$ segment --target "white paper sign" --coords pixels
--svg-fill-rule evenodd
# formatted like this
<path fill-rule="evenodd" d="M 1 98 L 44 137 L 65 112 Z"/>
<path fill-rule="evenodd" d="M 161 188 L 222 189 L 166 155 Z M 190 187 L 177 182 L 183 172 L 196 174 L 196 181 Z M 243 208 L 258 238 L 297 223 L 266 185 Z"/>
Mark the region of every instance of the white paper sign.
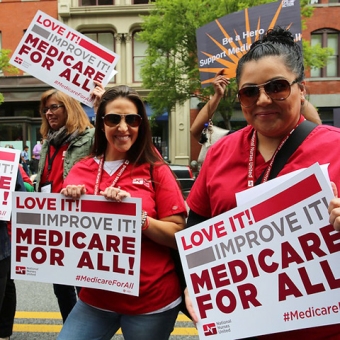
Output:
<path fill-rule="evenodd" d="M 340 268 L 339 264 L 340 248 L 340 234 L 329 225 L 328 202 L 334 196 L 320 166 L 316 164 L 246 204 L 176 234 L 176 238 L 191 298 L 200 320 L 197 327 L 201 339 L 219 340 L 234 339 L 338 323 L 340 315 Z"/>
<path fill-rule="evenodd" d="M 12 261 L 11 266 L 12 278 L 22 280 L 54 283 L 102 289 L 130 295 L 138 296 L 139 291 L 141 237 L 141 199 L 135 198 L 128 198 L 119 203 L 107 200 L 101 196 L 84 195 L 80 200 L 73 200 L 60 194 L 32 193 L 20 193 L 16 192 L 13 196 L 12 239 Z"/>
<path fill-rule="evenodd" d="M 93 107 L 93 99 L 90 94 L 95 86 L 93 80 L 97 80 L 105 86 L 116 73 L 114 68 L 117 63 L 119 56 L 115 53 L 43 12 L 38 11 L 32 21 L 15 51 L 10 59 L 10 63 L 14 66 L 24 71 L 90 107 Z"/>
<path fill-rule="evenodd" d="M 12 194 L 15 189 L 20 156 L 20 150 L 5 148 L 0 147 L 0 220 L 9 221 L 11 216 L 12 206 Z"/>

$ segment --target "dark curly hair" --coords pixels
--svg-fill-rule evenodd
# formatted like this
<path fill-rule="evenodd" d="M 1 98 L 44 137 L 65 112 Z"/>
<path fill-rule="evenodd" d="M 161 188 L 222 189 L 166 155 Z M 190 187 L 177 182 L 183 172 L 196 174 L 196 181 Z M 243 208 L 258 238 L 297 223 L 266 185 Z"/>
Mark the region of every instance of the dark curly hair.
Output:
<path fill-rule="evenodd" d="M 248 52 L 242 56 L 238 63 L 236 71 L 236 80 L 238 85 L 240 79 L 244 64 L 250 61 L 254 60 L 256 61 L 264 57 L 273 56 L 278 56 L 282 58 L 287 68 L 297 76 L 298 82 L 302 81 L 304 78 L 304 69 L 302 53 L 299 45 L 294 42 L 294 38 L 291 32 L 287 29 L 277 26 L 267 31 L 264 36 L 252 44 Z"/>

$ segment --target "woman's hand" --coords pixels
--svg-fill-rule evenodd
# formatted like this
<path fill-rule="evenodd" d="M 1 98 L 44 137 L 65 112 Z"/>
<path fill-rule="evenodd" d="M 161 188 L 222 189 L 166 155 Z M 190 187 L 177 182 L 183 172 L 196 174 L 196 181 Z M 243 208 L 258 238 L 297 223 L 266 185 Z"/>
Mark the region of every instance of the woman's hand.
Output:
<path fill-rule="evenodd" d="M 127 191 L 122 190 L 118 187 L 110 187 L 112 186 L 108 187 L 103 191 L 100 192 L 100 194 L 104 196 L 107 199 L 112 200 L 117 202 L 121 202 L 124 198 L 129 197 L 131 197 L 130 193 L 126 192 Z"/>
<path fill-rule="evenodd" d="M 338 196 L 338 193 L 336 185 L 333 182 L 331 183 L 333 191 L 335 197 L 331 200 L 328 209 L 328 211 L 330 215 L 329 220 L 330 224 L 332 224 L 333 225 L 335 230 L 340 231 L 340 198 L 336 197 Z"/>
<path fill-rule="evenodd" d="M 217 95 L 221 97 L 224 95 L 225 89 L 230 83 L 230 79 L 225 77 L 223 74 L 224 70 L 224 68 L 217 73 L 213 82 L 213 84 L 214 90 Z"/>
<path fill-rule="evenodd" d="M 64 187 L 61 191 L 61 194 L 65 195 L 67 197 L 72 197 L 72 198 L 76 199 L 81 197 L 81 195 L 86 194 L 86 190 L 85 185 L 67 185 L 65 189 Z"/>
<path fill-rule="evenodd" d="M 96 81 L 94 81 L 95 85 L 96 85 L 94 89 L 91 94 L 92 97 L 94 97 L 94 110 L 96 114 L 99 106 L 101 99 L 102 95 L 104 94 L 105 90 L 104 86 L 100 82 Z"/>
<path fill-rule="evenodd" d="M 187 287 L 184 291 L 185 299 L 185 301 L 186 307 L 195 325 L 198 321 L 198 318 L 193 307 L 189 294 L 188 289 Z"/>

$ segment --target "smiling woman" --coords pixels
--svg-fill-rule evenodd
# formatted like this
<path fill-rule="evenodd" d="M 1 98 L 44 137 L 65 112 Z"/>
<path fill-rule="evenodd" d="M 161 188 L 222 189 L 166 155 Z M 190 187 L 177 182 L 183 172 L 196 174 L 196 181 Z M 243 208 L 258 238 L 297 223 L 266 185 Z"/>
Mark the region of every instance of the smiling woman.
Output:
<path fill-rule="evenodd" d="M 331 126 L 317 125 L 302 142 L 293 142 L 296 135 L 301 136 L 302 128 L 308 124 L 300 111 L 306 102 L 305 97 L 304 66 L 300 46 L 294 42 L 294 37 L 290 31 L 280 27 L 274 27 L 252 45 L 248 52 L 241 57 L 237 65 L 236 80 L 239 90 L 238 95 L 244 116 L 248 125 L 211 146 L 198 176 L 187 200 L 190 210 L 187 225 L 192 226 L 231 210 L 237 206 L 235 197 L 237 193 L 276 177 L 309 167 L 317 162 L 321 164 L 328 164 L 329 179 L 340 188 L 340 178 L 339 174 L 340 162 L 338 151 L 334 146 L 340 144 L 340 130 Z M 302 339 L 330 339 L 335 340 L 340 338 L 340 324 L 321 327 L 314 327 L 258 336 L 258 339 L 280 340 L 285 339 L 297 340 Z M 200 310 L 194 311 L 188 296 L 186 297 L 187 307 L 194 321 L 198 320 L 196 312 L 200 314 Z M 285 158 L 280 152 L 293 144 L 297 147 Z M 295 299 L 300 296 L 292 288 L 283 298 Z M 263 285 L 259 284 L 258 289 L 268 290 L 268 284 L 265 280 Z M 281 250 L 274 250 L 284 256 L 284 245 L 288 243 L 283 240 Z M 246 258 L 250 258 L 255 251 L 250 248 Z M 255 314 L 258 307 L 254 304 L 251 312 Z M 335 208 L 332 216 L 340 216 Z M 307 191 L 309 185 L 305 184 L 303 190 Z M 309 225 L 312 234 L 314 225 Z M 333 226 L 328 226 L 328 230 L 333 230 Z M 262 318 L 268 325 L 268 319 Z M 334 206 L 340 206 L 338 201 Z M 268 315 L 272 316 L 270 308 Z M 198 299 L 197 295 L 192 298 Z"/>
<path fill-rule="evenodd" d="M 137 197 L 142 199 L 141 224 L 138 228 L 142 232 L 139 297 L 98 289 L 82 288 L 78 302 L 66 321 L 58 338 L 60 340 L 83 340 L 86 333 L 86 339 L 111 339 L 121 326 L 125 340 L 149 340 L 151 334 L 157 334 L 157 340 L 168 340 L 174 326 L 181 302 L 181 290 L 170 248 L 176 248 L 175 233 L 185 227 L 186 207 L 181 191 L 172 172 L 152 143 L 151 130 L 143 101 L 134 89 L 121 85 L 107 90 L 101 97 L 96 115 L 95 136 L 91 157 L 77 163 L 70 172 L 64 183 L 64 188 L 61 193 L 68 197 L 78 198 L 84 194 L 102 195 L 117 204 L 128 197 Z"/>

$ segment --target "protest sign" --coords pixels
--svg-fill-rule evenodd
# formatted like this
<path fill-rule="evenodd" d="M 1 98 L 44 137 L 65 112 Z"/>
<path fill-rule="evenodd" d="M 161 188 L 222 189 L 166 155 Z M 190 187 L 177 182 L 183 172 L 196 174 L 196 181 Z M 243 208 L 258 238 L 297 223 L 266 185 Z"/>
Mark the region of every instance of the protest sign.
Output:
<path fill-rule="evenodd" d="M 212 83 L 217 72 L 224 68 L 225 76 L 231 78 L 235 77 L 238 61 L 249 49 L 252 43 L 259 39 L 267 30 L 276 26 L 280 26 L 284 28 L 289 28 L 297 42 L 301 41 L 301 23 L 300 2 L 293 0 L 287 0 L 283 1 L 278 1 L 246 9 L 241 11 L 226 15 L 196 30 L 198 62 L 201 83 L 203 87 L 207 86 Z"/>
<path fill-rule="evenodd" d="M 0 147 L 0 203 L 0 220 L 9 221 L 11 216 L 12 206 L 12 193 L 15 189 L 20 156 L 20 150 L 5 148 Z"/>
<path fill-rule="evenodd" d="M 96 288 L 137 296 L 139 292 L 141 229 L 141 200 L 136 198 L 128 198 L 121 202 L 110 201 L 101 196 L 84 195 L 77 201 L 60 194 L 28 193 L 20 193 L 16 192 L 13 196 L 12 237 L 12 257 L 11 261 L 12 278 L 22 280 L 55 283 L 77 286 Z"/>
<path fill-rule="evenodd" d="M 214 340 L 234 339 L 338 323 L 340 311 L 340 268 L 338 264 L 340 248 L 340 234 L 329 224 L 328 202 L 334 196 L 320 167 L 316 164 L 253 200 L 232 210 L 176 234 L 176 238 L 191 299 L 199 319 L 197 326 L 201 340 L 207 338 Z"/>
<path fill-rule="evenodd" d="M 15 51 L 10 60 L 11 64 L 72 97 L 88 106 L 93 107 L 93 99 L 90 94 L 95 86 L 93 80 L 97 80 L 105 86 L 116 72 L 114 68 L 119 58 L 118 55 L 101 45 L 41 11 L 38 11 L 32 21 Z"/>

